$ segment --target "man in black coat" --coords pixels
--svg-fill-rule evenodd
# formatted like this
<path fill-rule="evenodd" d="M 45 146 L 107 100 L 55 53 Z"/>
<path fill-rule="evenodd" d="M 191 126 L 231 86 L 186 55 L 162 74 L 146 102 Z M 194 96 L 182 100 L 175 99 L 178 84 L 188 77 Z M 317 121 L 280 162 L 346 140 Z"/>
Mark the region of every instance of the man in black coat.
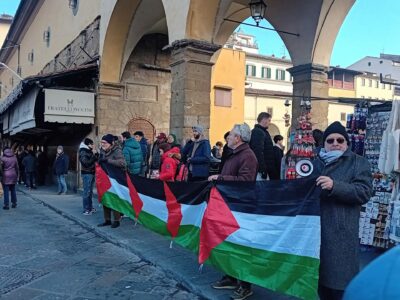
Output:
<path fill-rule="evenodd" d="M 271 115 L 266 112 L 262 112 L 258 115 L 257 120 L 258 124 L 256 124 L 251 134 L 250 147 L 254 152 L 257 158 L 258 162 L 258 171 L 257 180 L 264 179 L 280 179 L 280 174 L 274 170 L 274 164 L 275 166 L 274 158 L 273 143 L 270 135 L 268 131 L 267 132 L 268 127 L 271 122 Z"/>

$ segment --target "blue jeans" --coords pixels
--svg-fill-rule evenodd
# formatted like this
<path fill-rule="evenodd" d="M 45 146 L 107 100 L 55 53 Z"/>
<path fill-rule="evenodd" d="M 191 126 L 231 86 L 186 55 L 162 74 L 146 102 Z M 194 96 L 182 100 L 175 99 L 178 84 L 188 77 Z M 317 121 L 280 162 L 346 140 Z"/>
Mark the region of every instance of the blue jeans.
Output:
<path fill-rule="evenodd" d="M 58 187 L 58 192 L 61 193 L 66 193 L 67 191 L 67 186 L 65 178 L 65 175 L 63 174 L 61 175 L 57 175 Z"/>
<path fill-rule="evenodd" d="M 91 211 L 93 207 L 92 200 L 94 181 L 94 175 L 92 174 L 82 174 L 83 190 L 83 207 L 84 211 Z"/>
<path fill-rule="evenodd" d="M 3 188 L 4 196 L 4 206 L 9 206 L 9 194 L 11 191 L 11 200 L 12 204 L 16 204 L 17 202 L 15 186 L 15 184 L 5 185 L 7 184 L 2 184 Z"/>

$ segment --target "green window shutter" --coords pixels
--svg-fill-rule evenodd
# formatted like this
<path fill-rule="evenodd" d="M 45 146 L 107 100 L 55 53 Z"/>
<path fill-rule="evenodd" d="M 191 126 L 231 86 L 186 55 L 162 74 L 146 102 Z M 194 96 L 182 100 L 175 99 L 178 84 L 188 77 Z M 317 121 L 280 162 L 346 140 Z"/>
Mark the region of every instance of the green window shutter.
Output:
<path fill-rule="evenodd" d="M 269 78 L 270 80 L 271 76 L 271 68 L 267 68 L 267 78 Z"/>
<path fill-rule="evenodd" d="M 279 78 L 279 71 L 280 70 L 276 69 L 276 78 L 274 79 L 278 80 Z"/>
<path fill-rule="evenodd" d="M 287 73 L 283 70 L 281 71 L 282 73 L 282 80 L 285 80 L 285 73 Z"/>
<path fill-rule="evenodd" d="M 262 67 L 261 73 L 261 77 L 264 78 L 265 76 L 265 67 Z"/>
<path fill-rule="evenodd" d="M 246 76 L 249 76 L 249 65 L 246 65 Z"/>
<path fill-rule="evenodd" d="M 252 76 L 254 76 L 255 78 L 256 74 L 256 66 L 252 66 Z"/>

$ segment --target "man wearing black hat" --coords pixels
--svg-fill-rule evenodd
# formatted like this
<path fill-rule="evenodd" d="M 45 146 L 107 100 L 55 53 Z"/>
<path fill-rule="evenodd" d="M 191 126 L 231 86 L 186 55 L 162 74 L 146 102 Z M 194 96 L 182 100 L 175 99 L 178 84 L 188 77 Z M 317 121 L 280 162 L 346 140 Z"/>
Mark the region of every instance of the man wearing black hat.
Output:
<path fill-rule="evenodd" d="M 101 144 L 101 151 L 99 161 L 100 163 L 105 165 L 105 166 L 109 165 L 115 168 L 119 168 L 123 171 L 126 171 L 126 162 L 121 148 L 118 144 L 117 146 L 115 138 L 112 134 L 107 134 L 102 137 Z M 111 228 L 116 228 L 120 226 L 121 214 L 117 211 L 103 205 L 104 218 L 104 222 L 98 225 L 99 227 L 110 226 L 111 224 Z M 114 216 L 114 222 L 111 222 L 111 212 Z"/>
<path fill-rule="evenodd" d="M 79 160 L 81 164 L 81 174 L 83 186 L 83 195 L 82 193 L 83 200 L 83 215 L 90 215 L 97 210 L 93 209 L 92 199 L 94 182 L 95 168 L 95 164 L 98 158 L 98 154 L 94 146 L 94 142 L 89 138 L 85 138 L 83 142 L 80 144 L 79 153 Z"/>
<path fill-rule="evenodd" d="M 358 236 L 360 207 L 369 200 L 372 194 L 372 180 L 370 164 L 366 159 L 352 152 L 349 146 L 349 137 L 345 129 L 340 122 L 334 122 L 324 131 L 322 148 L 318 154 L 318 158 L 313 161 L 314 169 L 314 174 L 317 178 L 316 185 L 321 188 L 320 201 L 321 244 L 320 259 L 319 294 L 321 300 L 328 299 L 342 299 L 344 290 L 351 280 L 359 272 L 359 241 Z"/>

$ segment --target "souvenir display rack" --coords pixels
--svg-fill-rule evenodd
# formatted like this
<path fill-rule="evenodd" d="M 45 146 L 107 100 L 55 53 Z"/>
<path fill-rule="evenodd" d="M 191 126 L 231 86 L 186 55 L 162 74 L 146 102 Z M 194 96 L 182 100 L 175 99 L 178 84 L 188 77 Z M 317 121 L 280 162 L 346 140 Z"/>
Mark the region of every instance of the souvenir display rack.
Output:
<path fill-rule="evenodd" d="M 290 153 L 288 153 L 285 178 L 290 180 L 305 177 L 312 173 L 312 167 L 311 160 L 314 156 L 315 141 L 312 134 L 311 111 L 311 100 L 309 99 L 303 98 L 300 105 L 301 109 L 300 117 L 298 119 L 298 126 L 295 131 L 293 143 L 292 142 Z"/>

